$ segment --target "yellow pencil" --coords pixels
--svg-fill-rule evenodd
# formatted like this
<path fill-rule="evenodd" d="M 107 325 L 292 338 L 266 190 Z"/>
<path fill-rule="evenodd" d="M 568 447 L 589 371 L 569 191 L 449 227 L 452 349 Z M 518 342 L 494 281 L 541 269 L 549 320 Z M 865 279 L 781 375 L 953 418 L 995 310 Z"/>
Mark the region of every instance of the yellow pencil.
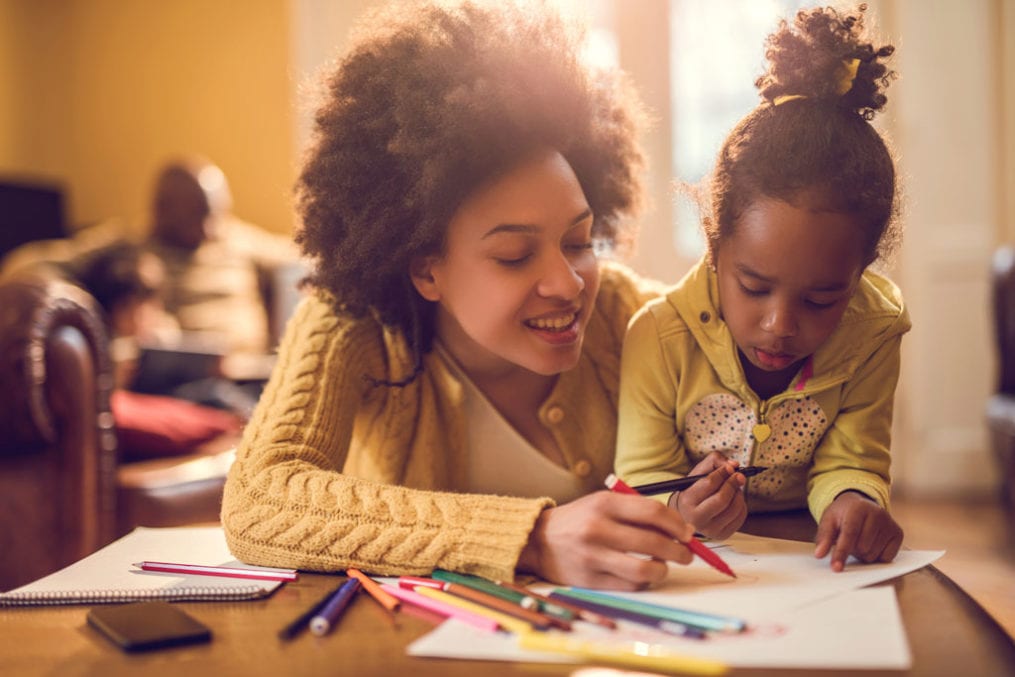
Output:
<path fill-rule="evenodd" d="M 369 595 L 390 612 L 396 611 L 400 604 L 399 600 L 389 594 L 385 591 L 372 579 L 355 568 L 350 568 L 345 571 L 351 577 L 357 578 Z"/>
<path fill-rule="evenodd" d="M 471 612 L 475 614 L 494 619 L 504 629 L 517 633 L 528 633 L 533 629 L 531 624 L 525 621 L 494 610 L 482 605 L 440 590 L 419 586 L 414 589 L 419 594 L 436 599 L 448 604 Z"/>
<path fill-rule="evenodd" d="M 622 666 L 649 669 L 662 672 L 701 675 L 722 675 L 728 672 L 728 665 L 716 660 L 679 654 L 664 646 L 642 642 L 593 642 L 554 632 L 531 632 L 519 633 L 519 646 L 524 649 L 571 655 L 592 662 L 610 663 Z"/>

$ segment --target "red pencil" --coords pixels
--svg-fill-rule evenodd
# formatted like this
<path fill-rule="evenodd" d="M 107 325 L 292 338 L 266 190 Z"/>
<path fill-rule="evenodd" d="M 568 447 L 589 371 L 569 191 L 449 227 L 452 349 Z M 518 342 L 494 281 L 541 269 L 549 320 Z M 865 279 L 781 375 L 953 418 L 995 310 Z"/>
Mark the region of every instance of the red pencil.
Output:
<path fill-rule="evenodd" d="M 695 554 L 719 571 L 736 579 L 736 575 L 732 570 L 724 561 L 709 548 L 698 540 L 692 535 L 691 540 L 682 543 Z M 611 473 L 605 480 L 606 487 L 615 492 L 634 495 L 641 495 L 615 475 Z"/>
<path fill-rule="evenodd" d="M 285 569 L 227 567 L 144 561 L 133 565 L 145 571 L 171 573 L 189 575 L 200 575 L 275 581 L 292 581 L 297 579 L 298 574 L 295 570 Z"/>

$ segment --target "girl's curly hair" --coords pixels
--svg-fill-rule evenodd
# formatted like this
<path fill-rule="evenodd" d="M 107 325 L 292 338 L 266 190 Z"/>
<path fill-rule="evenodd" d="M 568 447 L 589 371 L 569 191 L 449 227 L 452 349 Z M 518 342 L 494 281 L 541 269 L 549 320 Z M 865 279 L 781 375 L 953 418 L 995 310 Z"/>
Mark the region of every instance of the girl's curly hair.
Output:
<path fill-rule="evenodd" d="M 766 42 L 767 72 L 754 82 L 764 101 L 736 125 L 722 145 L 711 181 L 711 215 L 703 221 L 710 252 L 714 253 L 720 240 L 731 233 L 741 215 L 758 199 L 768 197 L 821 210 L 854 215 L 864 230 L 864 265 L 889 258 L 902 239 L 898 218 L 896 177 L 892 156 L 884 140 L 869 122 L 888 100 L 883 92 L 896 74 L 880 62 L 895 52 L 891 45 L 876 47 L 866 38 L 863 17 L 866 5 L 861 4 L 853 14 L 842 14 L 830 7 L 798 11 L 792 26 L 784 20 Z M 848 80 L 848 63 L 857 59 L 855 79 Z"/>
<path fill-rule="evenodd" d="M 595 216 L 593 236 L 608 244 L 628 244 L 633 236 L 627 219 L 640 204 L 642 155 L 636 141 L 641 113 L 634 94 L 617 73 L 594 72 L 580 61 L 580 34 L 544 6 L 466 2 L 457 6 L 426 2 L 393 4 L 368 18 L 335 71 L 327 79 L 323 102 L 316 114 L 315 141 L 297 182 L 297 205 L 303 221 L 296 240 L 315 264 L 309 282 L 332 293 L 340 310 L 359 317 L 372 312 L 385 324 L 405 330 L 418 354 L 429 349 L 432 337 L 432 306 L 414 291 L 408 273 L 411 258 L 441 253 L 447 224 L 458 206 L 480 184 L 502 174 L 537 147 L 552 147 L 570 162 Z"/>

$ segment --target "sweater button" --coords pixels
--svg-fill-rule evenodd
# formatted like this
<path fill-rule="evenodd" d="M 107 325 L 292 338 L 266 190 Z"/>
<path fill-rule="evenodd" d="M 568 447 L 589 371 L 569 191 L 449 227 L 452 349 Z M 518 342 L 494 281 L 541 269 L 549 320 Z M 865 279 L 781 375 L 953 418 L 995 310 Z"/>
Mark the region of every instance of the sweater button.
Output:
<path fill-rule="evenodd" d="M 560 423 L 564 419 L 565 413 L 563 409 L 559 406 L 552 406 L 547 412 L 547 418 L 549 422 L 555 424 Z"/>
<path fill-rule="evenodd" d="M 699 316 L 700 321 L 703 323 L 707 323 L 710 321 L 711 317 L 710 313 L 707 311 L 702 311 Z"/>
<path fill-rule="evenodd" d="M 573 466 L 573 471 L 577 476 L 582 477 L 586 477 L 590 474 L 591 470 L 591 464 L 586 460 L 578 460 Z"/>

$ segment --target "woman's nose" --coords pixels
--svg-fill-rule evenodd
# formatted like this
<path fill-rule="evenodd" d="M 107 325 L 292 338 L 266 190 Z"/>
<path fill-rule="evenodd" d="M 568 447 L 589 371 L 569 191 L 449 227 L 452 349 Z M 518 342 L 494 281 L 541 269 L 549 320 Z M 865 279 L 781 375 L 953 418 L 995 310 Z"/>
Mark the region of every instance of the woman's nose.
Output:
<path fill-rule="evenodd" d="M 554 297 L 569 299 L 575 298 L 585 287 L 585 281 L 574 264 L 564 254 L 560 253 L 551 257 L 544 268 L 537 286 L 538 295 L 549 298 Z"/>

